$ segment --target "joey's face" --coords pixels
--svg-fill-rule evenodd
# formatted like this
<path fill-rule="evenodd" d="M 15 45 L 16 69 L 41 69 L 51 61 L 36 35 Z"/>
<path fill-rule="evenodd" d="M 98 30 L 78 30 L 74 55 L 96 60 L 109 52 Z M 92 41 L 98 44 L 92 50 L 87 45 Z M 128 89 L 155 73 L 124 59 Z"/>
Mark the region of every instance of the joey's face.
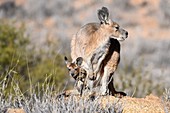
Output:
<path fill-rule="evenodd" d="M 83 62 L 83 58 L 82 57 L 78 57 L 75 62 L 69 62 L 66 56 L 64 57 L 67 68 L 68 68 L 69 74 L 71 76 L 76 80 L 79 75 L 81 68 L 80 70 L 81 66 L 82 62 Z"/>
<path fill-rule="evenodd" d="M 73 77 L 75 80 L 78 76 L 79 74 L 79 66 L 78 66 L 74 63 L 68 63 L 67 66 L 69 73 L 69 75 Z"/>
<path fill-rule="evenodd" d="M 109 20 L 108 24 L 106 24 L 104 25 L 107 33 L 108 33 L 109 37 L 117 39 L 119 41 L 124 41 L 128 36 L 128 32 L 120 27 L 117 23 L 110 20 Z"/>

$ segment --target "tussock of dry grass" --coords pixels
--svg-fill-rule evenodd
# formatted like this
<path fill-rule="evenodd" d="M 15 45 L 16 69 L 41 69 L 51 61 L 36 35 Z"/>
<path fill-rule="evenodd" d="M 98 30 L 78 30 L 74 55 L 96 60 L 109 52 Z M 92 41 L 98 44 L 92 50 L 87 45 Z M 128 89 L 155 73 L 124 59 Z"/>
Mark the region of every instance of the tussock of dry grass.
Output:
<path fill-rule="evenodd" d="M 73 112 L 77 113 L 92 112 L 114 112 L 118 113 L 145 112 L 163 113 L 169 110 L 169 100 L 165 97 L 169 97 L 169 93 L 166 91 L 164 94 L 165 99 L 163 101 L 159 98 L 155 96 L 151 95 L 147 96 L 144 98 L 135 98 L 129 97 L 117 98 L 113 96 L 95 96 L 95 97 L 94 101 L 87 96 L 82 97 L 78 96 L 72 96 L 66 97 L 62 96 L 58 97 L 58 94 L 51 90 L 53 86 L 47 85 L 41 90 L 42 92 L 35 93 L 35 89 L 28 89 L 32 92 L 28 95 L 24 95 L 24 93 L 20 91 L 20 89 L 17 84 L 13 83 L 12 84 L 11 90 L 14 90 L 15 94 L 6 93 L 5 88 L 6 87 L 5 83 L 6 79 L 4 79 L 4 80 L 0 82 L 1 83 L 0 88 L 0 112 L 12 111 L 16 111 L 20 108 L 22 112 L 21 113 L 24 111 L 27 113 L 56 113 L 61 112 L 68 113 Z"/>

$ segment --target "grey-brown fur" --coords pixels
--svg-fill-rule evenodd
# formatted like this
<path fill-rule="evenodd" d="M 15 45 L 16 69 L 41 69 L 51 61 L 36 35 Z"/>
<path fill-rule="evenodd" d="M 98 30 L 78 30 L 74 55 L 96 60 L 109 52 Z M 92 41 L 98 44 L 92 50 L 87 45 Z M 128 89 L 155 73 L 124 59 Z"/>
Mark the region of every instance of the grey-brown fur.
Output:
<path fill-rule="evenodd" d="M 107 8 L 103 7 L 103 8 L 98 10 L 98 15 L 100 22 L 101 23 L 90 23 L 83 26 L 73 37 L 71 43 L 71 56 L 74 61 L 77 57 L 81 57 L 83 58 L 83 62 L 82 67 L 86 68 L 88 78 L 87 81 L 91 80 L 94 82 L 91 84 L 86 84 L 92 88 L 94 87 L 96 81 L 99 81 L 101 84 L 100 93 L 103 95 L 107 94 L 109 87 L 109 92 L 113 93 L 111 94 L 113 95 L 117 93 L 114 88 L 113 83 L 113 74 L 115 71 L 119 63 L 120 57 L 120 45 L 118 41 L 118 40 L 121 41 L 125 40 L 128 36 L 128 32 L 121 28 L 120 27 L 117 23 L 112 21 L 109 17 L 109 12 Z"/>

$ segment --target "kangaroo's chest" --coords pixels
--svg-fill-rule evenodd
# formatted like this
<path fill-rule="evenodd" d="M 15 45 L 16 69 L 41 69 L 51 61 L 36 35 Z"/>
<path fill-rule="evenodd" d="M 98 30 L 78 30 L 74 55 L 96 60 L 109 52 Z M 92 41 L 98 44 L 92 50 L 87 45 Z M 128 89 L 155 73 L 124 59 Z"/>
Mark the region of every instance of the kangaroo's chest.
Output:
<path fill-rule="evenodd" d="M 90 59 L 92 64 L 97 64 L 99 60 L 99 59 L 103 58 L 108 54 L 110 45 L 111 44 L 110 41 L 105 42 L 107 43 L 102 44 L 93 51 L 93 53 L 91 53 L 91 59 Z"/>

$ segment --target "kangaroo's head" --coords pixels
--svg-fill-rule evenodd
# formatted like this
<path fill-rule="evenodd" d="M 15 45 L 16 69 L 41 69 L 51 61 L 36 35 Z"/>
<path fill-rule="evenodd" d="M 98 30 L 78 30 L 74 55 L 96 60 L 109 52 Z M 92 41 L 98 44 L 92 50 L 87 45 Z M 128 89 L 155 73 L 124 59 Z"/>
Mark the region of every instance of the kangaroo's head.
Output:
<path fill-rule="evenodd" d="M 79 75 L 82 62 L 83 62 L 83 58 L 82 57 L 78 57 L 75 62 L 69 62 L 66 56 L 65 56 L 64 60 L 65 58 L 65 62 L 69 72 L 70 77 L 71 76 L 76 80 Z"/>
<path fill-rule="evenodd" d="M 98 17 L 101 23 L 101 27 L 100 27 L 102 31 L 103 32 L 108 36 L 112 38 L 114 38 L 120 41 L 121 41 L 125 40 L 128 36 L 128 32 L 120 27 L 119 24 L 118 24 L 110 19 L 109 16 L 109 11 L 106 7 L 102 7 L 102 9 L 99 9 L 98 12 Z"/>

